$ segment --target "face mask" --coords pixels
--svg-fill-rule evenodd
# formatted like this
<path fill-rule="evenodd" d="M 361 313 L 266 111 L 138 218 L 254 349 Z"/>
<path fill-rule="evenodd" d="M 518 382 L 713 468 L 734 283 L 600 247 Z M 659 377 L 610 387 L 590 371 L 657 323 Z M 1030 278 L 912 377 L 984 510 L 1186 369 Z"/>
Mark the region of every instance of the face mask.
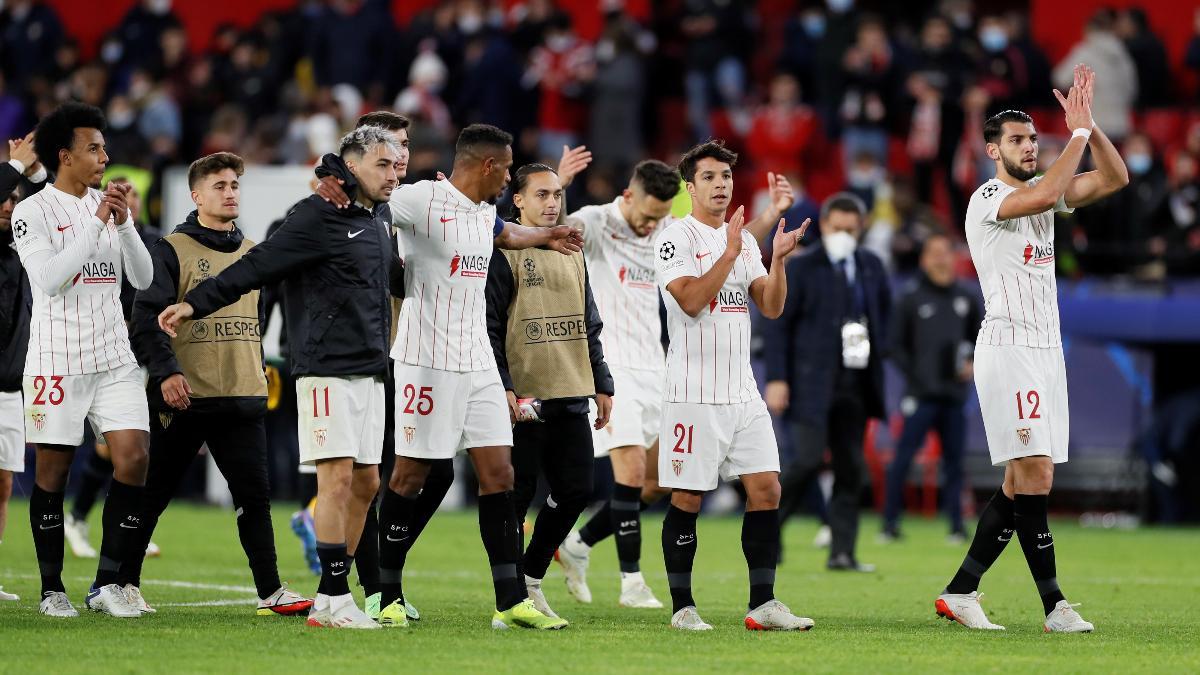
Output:
<path fill-rule="evenodd" d="M 880 178 L 879 172 L 874 169 L 853 169 L 849 172 L 848 181 L 851 187 L 858 189 L 866 189 L 873 188 L 878 182 Z"/>
<path fill-rule="evenodd" d="M 130 109 L 122 109 L 124 110 L 113 111 L 108 114 L 107 120 L 108 126 L 116 130 L 122 130 L 131 126 L 136 118 L 136 113 Z"/>
<path fill-rule="evenodd" d="M 837 14 L 842 14 L 847 12 L 854 6 L 854 0 L 827 0 L 827 5 L 830 10 L 831 11 Z"/>
<path fill-rule="evenodd" d="M 833 233 L 822 235 L 822 241 L 823 245 L 830 258 L 835 262 L 839 262 L 847 258 L 853 254 L 857 247 L 857 241 L 854 236 L 844 231 L 838 231 Z"/>
<path fill-rule="evenodd" d="M 985 50 L 992 53 L 1000 52 L 1006 48 L 1008 41 L 1007 35 L 1001 28 L 988 28 L 980 32 L 980 41 Z"/>
<path fill-rule="evenodd" d="M 554 52 L 562 52 L 569 48 L 572 42 L 570 35 L 560 34 L 549 37 L 547 41 L 547 47 Z"/>
<path fill-rule="evenodd" d="M 804 16 L 801 21 L 802 26 L 806 34 L 811 38 L 819 38 L 825 33 L 826 21 L 824 15 L 813 13 Z"/>
<path fill-rule="evenodd" d="M 101 60 L 108 64 L 114 64 L 121 59 L 123 52 L 123 47 L 121 43 L 116 41 L 111 41 L 102 45 L 100 52 Z"/>
<path fill-rule="evenodd" d="M 1152 158 L 1146 154 L 1139 153 L 1130 155 L 1126 159 L 1126 165 L 1131 172 L 1137 175 L 1143 175 L 1147 173 L 1152 166 Z"/>
<path fill-rule="evenodd" d="M 172 0 L 152 0 L 149 4 L 149 10 L 156 15 L 164 15 L 169 12 L 172 4 Z"/>
<path fill-rule="evenodd" d="M 471 13 L 461 15 L 458 20 L 457 24 L 459 31 L 465 35 L 472 35 L 480 31 L 484 25 L 484 21 L 482 15 Z"/>

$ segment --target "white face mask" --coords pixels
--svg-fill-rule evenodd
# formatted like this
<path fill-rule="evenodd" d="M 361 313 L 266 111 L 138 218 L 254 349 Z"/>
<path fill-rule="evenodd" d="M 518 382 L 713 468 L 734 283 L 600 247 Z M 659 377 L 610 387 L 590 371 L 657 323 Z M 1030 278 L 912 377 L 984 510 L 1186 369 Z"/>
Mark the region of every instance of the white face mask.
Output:
<path fill-rule="evenodd" d="M 847 258 L 853 254 L 857 247 L 857 241 L 855 237 L 844 231 L 837 231 L 822 236 L 822 243 L 830 258 L 835 262 L 839 262 Z"/>

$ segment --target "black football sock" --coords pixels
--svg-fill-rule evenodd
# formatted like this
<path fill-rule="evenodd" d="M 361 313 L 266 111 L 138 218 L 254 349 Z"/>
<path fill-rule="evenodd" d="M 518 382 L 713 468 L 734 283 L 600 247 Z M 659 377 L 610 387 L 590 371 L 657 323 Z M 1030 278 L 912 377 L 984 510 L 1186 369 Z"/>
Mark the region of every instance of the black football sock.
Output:
<path fill-rule="evenodd" d="M 698 518 L 698 513 L 689 513 L 671 505 L 664 520 L 662 532 L 662 543 L 665 565 L 672 598 L 673 613 L 695 604 L 691 588 L 691 578 L 694 560 L 697 549 L 696 523 Z"/>
<path fill-rule="evenodd" d="M 97 571 L 93 588 L 99 588 L 106 585 L 119 583 L 122 562 L 135 553 L 144 555 L 144 548 L 137 552 L 137 544 L 142 541 L 140 510 L 143 487 L 125 484 L 114 477 L 111 482 L 108 495 L 103 506 L 103 531 Z"/>
<path fill-rule="evenodd" d="M 317 541 L 317 552 L 322 568 L 321 585 L 323 589 L 318 591 L 330 596 L 336 596 L 345 595 L 350 593 L 347 577 L 349 568 L 347 560 L 346 546 L 344 542 L 336 543 L 329 543 Z"/>
<path fill-rule="evenodd" d="M 975 533 L 968 551 L 959 569 L 943 592 L 953 594 L 967 594 L 977 590 L 982 576 L 995 562 L 1014 535 L 1014 502 L 1005 495 L 1002 490 L 997 490 L 981 513 Z"/>
<path fill-rule="evenodd" d="M 640 524 L 640 511 L 644 507 L 640 499 L 642 487 L 614 484 L 612 499 L 606 504 L 610 514 L 610 528 L 614 535 L 620 571 L 624 573 L 640 572 L 640 556 L 642 542 Z"/>
<path fill-rule="evenodd" d="M 105 484 L 112 475 L 113 467 L 109 461 L 94 451 L 89 457 L 82 476 L 79 487 L 76 493 L 71 513 L 74 519 L 82 521 L 86 520 Z"/>
<path fill-rule="evenodd" d="M 746 560 L 749 574 L 749 608 L 752 610 L 774 599 L 774 584 L 780 545 L 780 526 L 778 509 L 746 512 L 744 516 L 741 538 L 743 552 Z"/>
<path fill-rule="evenodd" d="M 1047 615 L 1052 611 L 1057 603 L 1065 598 L 1058 585 L 1056 577 L 1056 567 L 1053 538 L 1048 525 L 1047 511 L 1048 507 L 1048 495 L 1033 495 L 1017 494 L 1014 501 L 1015 527 L 1027 564 L 1032 575 Z"/>
<path fill-rule="evenodd" d="M 454 482 L 454 474 L 453 459 L 444 460 L 434 460 L 430 462 L 430 470 L 420 492 L 416 498 L 416 504 L 411 517 L 410 528 L 413 543 L 417 540 L 432 517 L 436 512 Z"/>
<path fill-rule="evenodd" d="M 478 500 L 478 515 L 480 532 L 492 572 L 497 610 L 505 611 L 525 600 L 527 596 L 525 585 L 519 574 L 519 568 L 522 556 L 522 537 L 520 524 L 517 519 L 510 491 L 480 496 Z"/>
<path fill-rule="evenodd" d="M 613 522 L 611 500 L 606 500 L 578 532 L 583 543 L 590 547 L 607 537 L 613 534 Z"/>
<path fill-rule="evenodd" d="M 407 555 L 413 540 L 410 524 L 417 501 L 415 498 L 404 497 L 388 488 L 384 490 L 380 505 L 377 541 L 379 549 L 379 576 L 381 597 L 380 608 L 386 608 L 393 602 L 403 598 L 402 577 Z"/>
<path fill-rule="evenodd" d="M 366 597 L 381 592 L 380 585 L 380 555 L 378 531 L 377 503 L 379 499 L 378 494 L 372 501 L 368 509 L 361 536 L 353 558 L 358 577 L 359 584 L 363 589 Z"/>
<path fill-rule="evenodd" d="M 63 567 L 64 551 L 63 508 L 64 496 L 62 492 L 50 492 L 43 490 L 35 484 L 32 491 L 29 507 L 29 516 L 34 544 L 41 578 L 41 590 L 43 594 L 50 592 L 66 592 L 61 577 Z"/>

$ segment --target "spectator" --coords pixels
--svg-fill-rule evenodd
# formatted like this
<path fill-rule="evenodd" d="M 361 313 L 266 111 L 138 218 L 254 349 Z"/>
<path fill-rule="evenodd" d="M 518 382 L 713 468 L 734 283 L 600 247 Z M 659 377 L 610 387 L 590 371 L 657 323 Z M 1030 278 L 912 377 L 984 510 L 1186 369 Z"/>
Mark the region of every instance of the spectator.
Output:
<path fill-rule="evenodd" d="M 929 17 L 924 23 L 921 31 L 919 48 L 914 60 L 913 71 L 918 74 L 947 101 L 957 101 L 963 90 L 967 78 L 970 73 L 970 61 L 955 39 L 951 24 L 944 16 L 935 14 Z"/>
<path fill-rule="evenodd" d="M 925 243 L 929 238 L 950 232 L 946 222 L 928 203 L 918 199 L 914 182 L 906 177 L 897 176 L 893 182 L 891 199 L 895 221 L 894 230 L 890 242 L 890 254 L 885 260 L 890 258 L 892 271 L 904 275 L 909 274 L 916 269 L 919 255 Z"/>
<path fill-rule="evenodd" d="M 460 126 L 476 122 L 492 124 L 503 129 L 524 129 L 536 119 L 537 109 L 523 107 L 532 103 L 512 94 L 520 90 L 522 73 L 518 57 L 502 33 L 486 30 L 481 25 L 468 24 L 465 29 L 460 23 L 459 30 L 472 29 L 461 53 L 461 68 L 458 80 L 459 88 L 452 109 L 454 119 Z"/>
<path fill-rule="evenodd" d="M 585 90 L 595 76 L 594 54 L 591 45 L 583 41 L 573 32 L 569 16 L 559 12 L 551 20 L 545 33 L 543 43 L 532 51 L 529 66 L 522 81 L 526 89 L 538 88 L 540 92 L 538 111 L 538 124 L 539 132 L 537 150 L 539 159 L 551 161 L 561 155 L 563 146 L 576 146 L 580 143 L 578 131 L 585 126 L 587 113 L 584 101 Z"/>
<path fill-rule="evenodd" d="M 680 29 L 687 40 L 685 62 L 686 68 L 685 83 L 688 105 L 688 119 L 695 139 L 699 142 L 711 137 L 710 115 L 713 108 L 720 106 L 731 108 L 740 105 L 746 89 L 746 74 L 743 59 L 748 40 L 745 2 L 725 0 L 691 0 L 685 4 Z"/>
<path fill-rule="evenodd" d="M 381 99 L 388 74 L 387 70 L 396 40 L 396 31 L 387 5 L 376 0 L 332 0 L 319 20 L 321 29 L 313 32 L 309 55 L 314 67 L 317 83 L 324 86 L 346 83 L 355 86 L 371 100 L 377 101 Z"/>
<path fill-rule="evenodd" d="M 1130 177 L 1129 186 L 1105 200 L 1105 208 L 1083 210 L 1077 214 L 1083 235 L 1084 246 L 1075 245 L 1080 249 L 1081 262 L 1086 272 L 1108 274 L 1127 272 L 1134 267 L 1152 261 L 1152 251 L 1147 247 L 1151 236 L 1159 230 L 1158 224 L 1165 215 L 1164 209 L 1168 190 L 1166 174 L 1147 136 L 1134 132 L 1126 138 L 1121 149 Z"/>
<path fill-rule="evenodd" d="M 1054 68 L 1052 78 L 1056 87 L 1065 92 L 1070 88 L 1073 80 L 1073 70 L 1076 64 L 1085 63 L 1096 71 L 1095 95 L 1092 107 L 1094 121 L 1115 142 L 1124 139 L 1131 131 L 1131 112 L 1138 95 L 1138 73 L 1134 63 L 1124 45 L 1113 31 L 1115 19 L 1113 10 L 1105 8 L 1099 10 L 1088 20 L 1083 41 L 1075 45 L 1065 58 Z"/>
<path fill-rule="evenodd" d="M 874 209 L 879 191 L 887 180 L 887 170 L 875 155 L 866 151 L 857 154 L 848 165 L 847 172 L 847 182 L 843 189 L 861 199 L 866 207 L 868 213 Z"/>
<path fill-rule="evenodd" d="M 54 62 L 55 52 L 62 39 L 63 33 L 61 22 L 53 8 L 39 0 L 11 0 L 0 14 L 0 56 L 3 73 L 14 89 L 21 91 L 32 76 L 43 71 L 47 65 Z"/>
<path fill-rule="evenodd" d="M 1027 77 L 1027 87 L 1024 97 L 1026 106 L 1046 106 L 1055 107 L 1057 103 L 1052 94 L 1051 73 L 1051 65 L 1044 51 L 1038 46 L 1029 33 L 1027 12 L 1019 10 L 1010 10 L 1004 16 L 1008 29 L 1011 44 L 1019 53 L 1024 63 Z"/>
<path fill-rule="evenodd" d="M 396 112 L 408 117 L 413 124 L 427 129 L 441 137 L 450 138 L 455 133 L 453 128 L 449 110 L 440 95 L 448 75 L 446 66 L 433 48 L 434 43 L 427 39 L 420 48 L 420 52 L 413 62 L 409 71 L 408 84 L 398 95 L 393 106 Z M 418 137 L 424 134 L 413 134 Z"/>
<path fill-rule="evenodd" d="M 171 159 L 176 158 L 177 148 L 182 136 L 182 123 L 179 107 L 160 83 L 153 80 L 147 71 L 138 68 L 131 75 L 129 90 L 129 97 L 140 110 L 137 127 L 141 136 L 149 142 L 151 150 L 156 158 Z"/>
<path fill-rule="evenodd" d="M 963 129 L 963 115 L 957 97 L 947 96 L 944 89 L 931 82 L 927 70 L 909 75 L 908 90 L 914 101 L 906 147 L 907 153 L 912 162 L 918 199 L 926 203 L 933 203 L 935 179 L 940 179 L 945 187 L 949 201 L 951 218 L 957 220 L 966 214 L 966 202 L 963 192 L 955 185 L 950 167 Z"/>
<path fill-rule="evenodd" d="M 1138 108 L 1159 107 L 1170 105 L 1173 95 L 1171 88 L 1172 80 L 1165 47 L 1161 39 L 1150 29 L 1145 11 L 1137 7 L 1123 9 L 1117 16 L 1115 31 L 1123 43 L 1134 64 L 1137 74 L 1138 91 L 1136 102 Z"/>
<path fill-rule="evenodd" d="M 1163 259 L 1169 274 L 1194 276 L 1200 273 L 1200 163 L 1195 155 L 1181 151 L 1176 155 L 1166 202 L 1168 216 L 1159 234 L 1150 241 L 1151 253 Z"/>
<path fill-rule="evenodd" d="M 790 73 L 799 82 L 801 91 L 811 96 L 816 90 L 817 53 L 819 44 L 825 36 L 827 20 L 822 7 L 809 5 L 803 7 L 789 18 L 784 29 L 783 47 L 779 59 L 779 68 Z"/>
<path fill-rule="evenodd" d="M 1029 94 L 1029 71 L 1021 51 L 1011 44 L 1010 27 L 1000 16 L 984 16 L 979 23 L 978 38 L 982 51 L 975 73 L 975 84 L 989 95 L 994 110 L 1015 109 L 1024 107 Z"/>
<path fill-rule="evenodd" d="M 815 90 L 818 113 L 832 137 L 840 136 L 842 126 L 838 111 L 846 86 L 842 68 L 845 55 L 856 37 L 858 19 L 853 10 L 854 0 L 827 0 L 829 12 L 826 16 L 824 31 L 817 44 L 815 59 Z"/>
<path fill-rule="evenodd" d="M 632 171 L 634 165 L 644 157 L 642 114 L 646 96 L 645 55 L 654 51 L 654 36 L 621 12 L 612 12 L 606 18 L 605 30 L 595 48 L 596 71 L 591 93 L 588 143 L 597 167 L 610 167 L 615 174 L 623 175 Z"/>
<path fill-rule="evenodd" d="M 787 175 L 805 175 L 804 159 L 814 140 L 814 136 L 819 130 L 818 120 L 811 108 L 801 103 L 801 93 L 798 81 L 789 73 L 778 73 L 771 79 L 768 102 L 754 114 L 746 140 L 748 153 L 753 159 L 760 171 L 770 170 Z"/>
<path fill-rule="evenodd" d="M 1185 65 L 1194 71 L 1194 74 L 1200 75 L 1200 6 L 1194 11 L 1193 18 L 1193 34 L 1187 45 L 1185 55 Z M 1200 100 L 1200 87 L 1197 90 L 1197 100 Z"/>
<path fill-rule="evenodd" d="M 141 0 L 130 8 L 116 29 L 115 34 L 123 46 L 120 68 L 123 72 L 141 67 L 153 67 L 163 60 L 162 36 L 168 29 L 181 26 L 179 19 L 171 10 L 172 0 Z"/>
<path fill-rule="evenodd" d="M 888 127 L 891 120 L 889 116 L 895 97 L 896 79 L 899 73 L 884 24 L 877 18 L 867 18 L 858 26 L 856 42 L 845 52 L 842 63 L 842 72 L 846 82 L 846 88 L 841 100 L 840 114 L 844 127 L 842 138 L 845 166 L 849 168 L 861 155 L 869 155 L 882 164 L 888 161 Z"/>
<path fill-rule="evenodd" d="M 28 124 L 25 115 L 25 107 L 20 98 L 12 93 L 7 89 L 4 75 L 0 72 L 0 138 L 7 139 L 19 136 L 19 132 L 24 131 Z M 7 200 L 7 195 L 0 195 Z"/>

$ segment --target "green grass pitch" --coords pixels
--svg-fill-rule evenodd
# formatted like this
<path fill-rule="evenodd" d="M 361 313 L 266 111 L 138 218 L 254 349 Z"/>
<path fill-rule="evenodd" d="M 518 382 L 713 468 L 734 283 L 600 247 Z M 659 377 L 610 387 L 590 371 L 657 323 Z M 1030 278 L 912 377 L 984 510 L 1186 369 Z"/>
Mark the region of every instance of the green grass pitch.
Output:
<path fill-rule="evenodd" d="M 627 610 L 616 606 L 619 585 L 613 544 L 603 541 L 593 553 L 590 579 L 595 600 L 585 607 L 567 596 L 560 571 L 553 565 L 545 583 L 549 601 L 572 625 L 559 633 L 490 630 L 492 592 L 473 512 L 438 514 L 410 556 L 405 589 L 424 617 L 410 628 L 367 632 L 307 628 L 301 618 L 255 617 L 249 575 L 237 539 L 231 511 L 178 503 L 167 511 L 155 536 L 164 556 L 146 562 L 143 592 L 159 614 L 126 621 L 84 612 L 78 620 L 49 619 L 38 614 L 36 568 L 24 502 L 15 501 L 0 556 L 0 584 L 23 597 L 19 603 L 0 603 L 0 673 L 210 672 L 233 673 L 398 673 L 717 672 L 724 673 L 889 672 L 1200 673 L 1200 535 L 1194 530 L 1113 531 L 1082 529 L 1069 520 L 1054 520 L 1059 579 L 1068 597 L 1098 629 L 1091 635 L 1044 635 L 1038 599 L 1015 541 L 984 580 L 984 608 L 1007 632 L 971 632 L 935 616 L 931 605 L 966 550 L 944 543 L 942 523 L 909 518 L 904 542 L 883 547 L 873 541 L 877 520 L 864 521 L 860 557 L 880 566 L 874 575 L 824 572 L 823 553 L 808 546 L 816 529 L 812 521 L 796 521 L 785 530 L 786 558 L 778 574 L 777 593 L 794 611 L 817 621 L 814 631 L 798 634 L 754 634 L 742 628 L 747 589 L 737 518 L 703 517 L 694 588 L 703 617 L 716 628 L 709 634 L 682 634 L 668 629 L 669 610 Z M 287 504 L 276 506 L 275 527 L 282 576 L 306 595 L 315 591 L 315 579 L 303 567 L 297 542 L 287 526 Z M 651 516 L 646 520 L 643 565 L 649 583 L 663 601 L 669 601 L 659 544 L 660 518 Z M 64 575 L 72 601 L 80 608 L 95 562 L 69 558 Z M 99 508 L 93 519 L 93 544 L 98 546 Z"/>

